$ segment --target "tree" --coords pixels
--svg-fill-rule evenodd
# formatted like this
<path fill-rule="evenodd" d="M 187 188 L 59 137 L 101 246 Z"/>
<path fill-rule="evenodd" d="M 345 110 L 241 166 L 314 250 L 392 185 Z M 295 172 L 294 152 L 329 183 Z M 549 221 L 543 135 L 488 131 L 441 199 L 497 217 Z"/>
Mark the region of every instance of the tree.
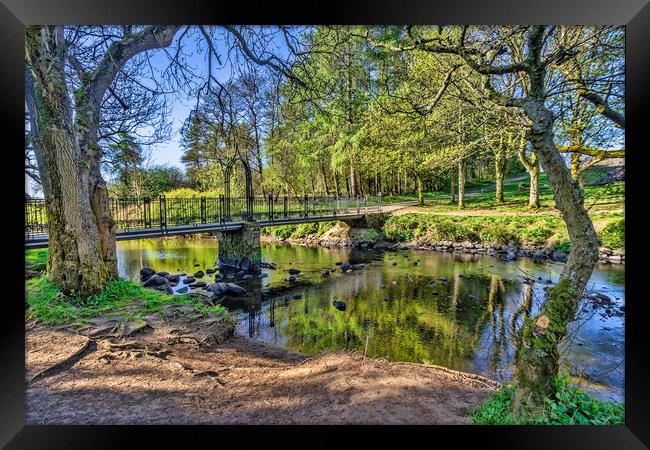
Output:
<path fill-rule="evenodd" d="M 109 46 L 99 63 L 91 70 L 83 73 L 81 85 L 74 92 L 74 106 L 65 70 L 68 51 L 63 26 L 29 26 L 26 32 L 26 97 L 35 139 L 34 147 L 45 197 L 49 224 L 48 275 L 65 293 L 76 292 L 85 297 L 100 292 L 108 280 L 117 277 L 115 241 L 115 229 L 109 218 L 108 192 L 100 170 L 100 151 L 97 142 L 101 103 L 112 80 L 129 59 L 141 52 L 169 44 L 178 27 L 147 27 L 136 33 L 129 33 Z"/>
<path fill-rule="evenodd" d="M 476 27 L 462 26 L 446 32 L 439 28 L 435 34 L 421 35 L 417 27 L 406 27 L 403 39 L 390 41 L 375 40 L 370 32 L 363 34 L 372 44 L 401 52 L 418 49 L 435 53 L 457 55 L 465 64 L 482 77 L 484 94 L 497 105 L 520 108 L 530 125 L 527 137 L 547 176 L 554 195 L 556 206 L 562 214 L 572 243 L 572 250 L 561 274 L 559 284 L 548 291 L 538 316 L 527 320 L 521 329 L 521 343 L 517 355 L 517 373 L 518 385 L 513 402 L 513 410 L 518 413 L 526 409 L 538 409 L 543 407 L 545 397 L 552 393 L 551 379 L 558 373 L 559 353 L 556 345 L 566 335 L 567 325 L 576 313 L 578 303 L 598 257 L 598 243 L 593 225 L 583 203 L 583 193 L 571 176 L 554 141 L 554 114 L 545 104 L 549 95 L 548 74 L 577 52 L 585 42 L 574 42 L 571 46 L 563 34 L 563 28 L 538 26 L 522 27 Z M 498 88 L 505 74 L 513 74 L 526 79 L 526 89 L 518 89 L 514 95 Z M 601 114 L 619 125 L 623 124 L 618 113 L 612 114 L 609 104 L 601 104 Z M 593 92 L 578 86 L 589 98 Z M 523 43 L 524 52 L 518 43 Z"/>

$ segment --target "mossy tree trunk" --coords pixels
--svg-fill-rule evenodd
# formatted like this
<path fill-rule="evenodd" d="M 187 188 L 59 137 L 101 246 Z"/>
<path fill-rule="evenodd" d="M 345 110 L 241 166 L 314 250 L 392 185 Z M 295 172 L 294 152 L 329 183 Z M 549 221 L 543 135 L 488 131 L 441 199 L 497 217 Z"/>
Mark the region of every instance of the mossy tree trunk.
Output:
<path fill-rule="evenodd" d="M 100 235 L 92 208 L 88 188 L 91 177 L 90 168 L 83 156 L 73 121 L 73 108 L 65 78 L 65 69 L 66 46 L 62 27 L 58 26 L 27 27 L 26 34 L 26 96 L 28 107 L 33 118 L 35 142 L 34 149 L 38 162 L 49 224 L 48 273 L 51 280 L 66 294 L 75 292 L 82 296 L 87 296 L 101 292 L 111 273 L 102 256 Z"/>
<path fill-rule="evenodd" d="M 544 81 L 546 74 L 545 66 L 541 61 L 543 27 L 534 27 L 528 40 L 530 93 L 522 102 L 522 108 L 531 122 L 528 138 L 548 178 L 553 191 L 556 206 L 560 211 L 567 228 L 572 247 L 568 259 L 563 268 L 558 285 L 548 290 L 539 315 L 525 321 L 521 331 L 521 342 L 517 354 L 517 379 L 518 385 L 511 408 L 517 413 L 528 411 L 539 411 L 544 406 L 544 398 L 553 392 L 551 380 L 558 374 L 559 362 L 558 344 L 566 336 L 568 323 L 574 318 L 582 294 L 598 258 L 597 239 L 593 224 L 584 206 L 583 193 L 571 175 L 553 140 L 553 114 L 544 104 Z"/>
<path fill-rule="evenodd" d="M 97 140 L 101 103 L 110 84 L 127 61 L 137 54 L 151 49 L 169 45 L 179 26 L 163 27 L 151 26 L 113 42 L 94 70 L 86 73 L 74 59 L 70 62 L 77 68 L 82 84 L 74 93 L 74 103 L 66 80 L 65 65 L 69 57 L 63 26 L 31 26 L 26 29 L 26 104 L 34 120 L 34 151 L 38 159 L 49 222 L 49 241 L 48 270 L 49 276 L 61 290 L 68 293 L 74 291 L 84 297 L 103 291 L 106 282 L 118 277 L 114 226 L 110 219 L 107 187 L 100 170 L 102 152 Z"/>

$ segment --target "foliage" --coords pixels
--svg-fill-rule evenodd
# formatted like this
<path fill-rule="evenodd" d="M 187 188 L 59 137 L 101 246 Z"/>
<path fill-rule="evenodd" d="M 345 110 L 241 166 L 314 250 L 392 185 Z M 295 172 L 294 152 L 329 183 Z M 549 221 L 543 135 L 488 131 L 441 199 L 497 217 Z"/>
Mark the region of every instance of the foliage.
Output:
<path fill-rule="evenodd" d="M 416 239 L 426 242 L 435 242 L 447 240 L 455 242 L 469 241 L 497 245 L 507 245 L 513 243 L 519 245 L 545 245 L 552 239 L 558 239 L 567 235 L 561 219 L 553 216 L 454 216 L 411 214 L 390 217 L 384 226 L 383 231 L 389 239 L 408 242 Z"/>
<path fill-rule="evenodd" d="M 625 218 L 621 218 L 611 222 L 604 227 L 598 234 L 599 239 L 602 245 L 612 250 L 625 248 Z"/>
<path fill-rule="evenodd" d="M 277 238 L 286 239 L 290 238 L 299 239 L 310 237 L 316 238 L 321 236 L 336 225 L 336 222 L 330 221 L 325 222 L 307 223 L 296 225 L 283 225 L 265 228 L 261 231 L 265 234 L 271 235 Z"/>
<path fill-rule="evenodd" d="M 624 404 L 613 402 L 602 402 L 592 398 L 582 390 L 570 385 L 570 378 L 558 376 L 553 381 L 555 394 L 545 400 L 545 416 L 533 416 L 527 415 L 515 418 L 510 412 L 510 405 L 516 389 L 516 384 L 504 385 L 483 404 L 472 413 L 473 424 L 492 425 L 510 425 L 514 424 L 537 425 L 599 425 L 624 424 Z"/>
<path fill-rule="evenodd" d="M 171 295 L 157 291 L 143 288 L 136 282 L 121 279 L 109 282 L 103 292 L 98 295 L 94 295 L 83 301 L 75 295 L 67 296 L 61 293 L 54 283 L 49 280 L 45 275 L 26 281 L 27 318 L 37 320 L 47 324 L 82 323 L 88 319 L 101 316 L 121 313 L 118 309 L 137 299 L 144 300 L 138 309 L 128 311 L 129 319 L 136 319 L 153 312 L 158 312 L 165 304 L 191 304 L 204 313 L 221 313 L 226 310 L 220 305 L 212 307 L 205 305 L 198 300 L 186 295 Z"/>

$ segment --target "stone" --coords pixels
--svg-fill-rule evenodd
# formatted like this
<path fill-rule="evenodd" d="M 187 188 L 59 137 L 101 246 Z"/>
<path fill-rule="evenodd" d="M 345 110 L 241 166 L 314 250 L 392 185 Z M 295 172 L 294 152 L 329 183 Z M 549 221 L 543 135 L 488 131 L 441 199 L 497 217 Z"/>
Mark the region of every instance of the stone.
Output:
<path fill-rule="evenodd" d="M 226 283 L 227 288 L 229 292 L 237 295 L 242 294 L 247 292 L 248 291 L 244 288 L 234 283 Z"/>
<path fill-rule="evenodd" d="M 247 274 L 242 277 L 242 280 L 249 280 L 253 278 L 253 275 L 251 274 Z"/>
<path fill-rule="evenodd" d="M 178 275 L 172 275 L 168 274 L 168 275 L 164 277 L 171 283 L 174 284 L 176 284 L 180 282 L 180 276 Z"/>
<path fill-rule="evenodd" d="M 163 271 L 159 272 L 157 272 L 157 276 L 158 275 L 162 277 L 167 277 L 165 276 L 169 275 L 169 272 Z"/>
<path fill-rule="evenodd" d="M 143 287 L 147 287 L 158 286 L 166 284 L 168 282 L 166 278 L 157 275 L 153 275 L 147 279 L 146 280 L 143 284 Z"/>
<path fill-rule="evenodd" d="M 333 300 L 332 304 L 336 309 L 340 311 L 344 311 L 346 310 L 346 306 L 345 302 L 340 301 L 336 300 Z"/>
<path fill-rule="evenodd" d="M 344 271 L 350 270 L 352 267 L 352 265 L 351 264 L 346 262 L 341 264 L 341 270 Z"/>
<path fill-rule="evenodd" d="M 205 273 L 209 275 L 210 274 L 214 274 L 216 271 L 216 269 L 209 268 L 205 270 Z"/>
<path fill-rule="evenodd" d="M 448 281 L 448 277 L 442 276 L 444 277 L 439 277 L 439 280 L 444 281 Z"/>
<path fill-rule="evenodd" d="M 284 281 L 286 281 L 290 283 L 292 283 L 296 281 L 296 277 L 294 276 L 290 276 L 284 279 Z"/>
<path fill-rule="evenodd" d="M 228 291 L 228 286 L 224 283 L 212 283 L 208 285 L 207 284 L 206 290 L 208 290 L 212 292 L 217 296 L 219 296 L 223 294 Z"/>
<path fill-rule="evenodd" d="M 141 281 L 144 281 L 148 279 L 155 274 L 156 274 L 156 271 L 150 268 L 142 268 L 140 271 L 140 275 Z"/>
<path fill-rule="evenodd" d="M 196 263 L 198 264 L 194 264 L 194 267 L 200 267 L 200 264 Z"/>
<path fill-rule="evenodd" d="M 289 275 L 296 275 L 300 273 L 301 271 L 297 269 L 293 268 L 288 269 L 288 271 Z"/>
<path fill-rule="evenodd" d="M 503 259 L 508 261 L 513 260 L 517 258 L 516 254 L 512 252 L 508 252 L 503 258 Z"/>
<path fill-rule="evenodd" d="M 324 269 L 323 271 L 322 269 L 321 275 L 324 276 L 328 276 L 330 275 L 330 271 L 328 269 Z"/>
<path fill-rule="evenodd" d="M 202 271 L 201 270 L 197 271 L 197 272 L 193 274 L 194 278 L 201 278 L 206 274 Z"/>
<path fill-rule="evenodd" d="M 565 252 L 556 251 L 552 253 L 551 257 L 553 261 L 564 262 L 566 262 L 568 258 L 568 254 Z"/>
<path fill-rule="evenodd" d="M 197 282 L 187 285 L 191 288 L 201 288 L 206 287 L 206 283 L 204 282 Z"/>
<path fill-rule="evenodd" d="M 182 280 L 183 284 L 189 284 L 195 282 L 195 278 L 193 277 L 187 277 Z"/>

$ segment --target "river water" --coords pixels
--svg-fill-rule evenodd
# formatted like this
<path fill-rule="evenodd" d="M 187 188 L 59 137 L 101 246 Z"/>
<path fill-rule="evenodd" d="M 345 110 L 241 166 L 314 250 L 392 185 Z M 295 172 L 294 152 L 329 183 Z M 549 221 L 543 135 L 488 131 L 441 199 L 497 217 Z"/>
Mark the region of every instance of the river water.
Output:
<path fill-rule="evenodd" d="M 481 374 L 501 382 L 510 379 L 514 365 L 515 346 L 513 329 L 517 329 L 526 315 L 536 313 L 543 298 L 544 288 L 557 281 L 562 267 L 560 263 L 535 263 L 525 257 L 512 262 L 481 255 L 466 255 L 413 250 L 396 252 L 376 252 L 289 245 L 263 244 L 262 261 L 276 263 L 278 270 L 262 269 L 269 276 L 247 287 L 254 295 L 225 301 L 224 305 L 241 316 L 236 333 L 311 355 L 327 350 L 356 349 L 372 357 L 439 365 L 458 370 Z M 584 302 L 577 320 L 570 324 L 570 338 L 561 347 L 563 369 L 574 376 L 573 380 L 598 398 L 622 401 L 624 393 L 624 316 L 608 315 L 602 308 L 592 309 L 588 302 Z M 120 276 L 138 280 L 140 267 L 151 267 L 158 271 L 191 274 L 197 270 L 214 267 L 217 251 L 216 239 L 184 238 L 127 241 L 117 243 Z M 624 305 L 624 265 L 597 265 L 587 290 L 604 294 L 614 300 L 613 311 Z M 302 271 L 294 288 L 281 294 L 271 294 L 271 288 L 286 286 L 287 270 L 292 267 Z M 336 262 L 364 263 L 363 268 L 350 274 L 335 270 L 328 278 L 321 275 L 321 270 L 337 268 Z M 341 312 L 331 305 L 334 299 L 346 302 L 346 310 Z M 302 294 L 300 299 L 290 298 L 294 294 Z M 524 283 L 526 277 L 535 281 Z M 202 281 L 211 281 L 207 275 Z"/>

